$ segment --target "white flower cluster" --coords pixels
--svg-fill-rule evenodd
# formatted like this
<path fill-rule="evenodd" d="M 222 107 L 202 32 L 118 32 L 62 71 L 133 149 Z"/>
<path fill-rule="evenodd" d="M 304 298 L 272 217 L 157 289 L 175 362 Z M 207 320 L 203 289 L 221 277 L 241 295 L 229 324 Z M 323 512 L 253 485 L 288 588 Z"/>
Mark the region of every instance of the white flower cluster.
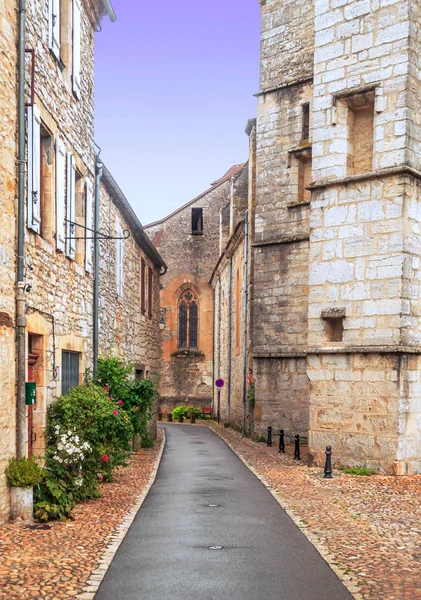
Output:
<path fill-rule="evenodd" d="M 55 429 L 56 436 L 58 437 L 57 450 L 53 457 L 57 462 L 67 464 L 76 464 L 83 461 L 87 453 L 92 451 L 91 445 L 87 442 L 83 442 L 76 433 L 76 427 L 73 432 L 69 429 L 66 433 L 61 433 L 60 426 L 56 424 Z M 82 485 L 81 483 L 75 485 Z"/>

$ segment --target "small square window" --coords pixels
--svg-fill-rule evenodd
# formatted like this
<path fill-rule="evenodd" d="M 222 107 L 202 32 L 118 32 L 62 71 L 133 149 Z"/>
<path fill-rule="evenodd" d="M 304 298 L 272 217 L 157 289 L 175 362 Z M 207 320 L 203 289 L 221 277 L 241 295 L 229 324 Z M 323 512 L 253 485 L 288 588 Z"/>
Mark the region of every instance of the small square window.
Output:
<path fill-rule="evenodd" d="M 203 209 L 201 208 L 192 208 L 192 235 L 203 235 Z"/>

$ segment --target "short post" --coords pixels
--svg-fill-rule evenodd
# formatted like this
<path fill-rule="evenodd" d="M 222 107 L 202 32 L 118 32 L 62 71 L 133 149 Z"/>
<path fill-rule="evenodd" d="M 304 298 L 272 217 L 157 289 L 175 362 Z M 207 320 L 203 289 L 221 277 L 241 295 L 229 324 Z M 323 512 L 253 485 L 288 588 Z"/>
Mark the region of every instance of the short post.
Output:
<path fill-rule="evenodd" d="M 158 421 L 162 421 L 163 417 L 163 414 L 162 413 L 158 413 Z"/>
<path fill-rule="evenodd" d="M 268 427 L 267 440 L 267 446 L 270 447 L 272 446 L 272 427 L 270 426 Z"/>
<path fill-rule="evenodd" d="M 167 416 L 168 422 L 172 422 L 173 418 L 172 413 L 168 413 Z"/>
<path fill-rule="evenodd" d="M 285 446 L 284 435 L 284 431 L 282 428 L 280 431 L 279 449 L 279 453 L 285 453 Z"/>
<path fill-rule="evenodd" d="M 330 445 L 326 447 L 326 459 L 324 471 L 324 478 L 328 479 L 332 478 L 332 466 L 331 461 L 332 449 Z"/>
<path fill-rule="evenodd" d="M 296 434 L 295 437 L 295 445 L 294 456 L 294 460 L 301 460 L 300 453 L 300 438 L 299 434 Z"/>

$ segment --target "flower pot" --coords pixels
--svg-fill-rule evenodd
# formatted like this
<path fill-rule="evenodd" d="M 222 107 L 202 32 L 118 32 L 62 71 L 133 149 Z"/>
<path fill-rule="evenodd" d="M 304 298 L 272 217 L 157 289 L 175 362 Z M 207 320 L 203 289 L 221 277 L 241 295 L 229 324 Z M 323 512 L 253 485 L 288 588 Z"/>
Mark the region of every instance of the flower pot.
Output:
<path fill-rule="evenodd" d="M 184 421 L 184 417 L 183 415 L 179 415 L 178 420 L 179 423 L 183 423 Z"/>
<path fill-rule="evenodd" d="M 10 488 L 11 500 L 11 519 L 13 520 L 20 519 L 26 522 L 33 522 L 33 488 L 12 487 Z"/>
<path fill-rule="evenodd" d="M 195 424 L 196 420 L 196 416 L 195 415 L 191 415 L 190 420 L 191 424 Z"/>

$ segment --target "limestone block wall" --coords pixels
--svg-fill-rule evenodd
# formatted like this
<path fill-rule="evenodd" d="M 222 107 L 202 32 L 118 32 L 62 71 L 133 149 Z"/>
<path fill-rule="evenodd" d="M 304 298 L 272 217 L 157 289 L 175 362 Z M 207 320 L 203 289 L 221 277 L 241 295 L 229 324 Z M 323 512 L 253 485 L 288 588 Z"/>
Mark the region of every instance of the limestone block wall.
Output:
<path fill-rule="evenodd" d="M 81 87 L 80 99 L 76 97 L 72 89 L 71 43 L 67 36 L 62 39 L 62 56 L 65 66 L 63 72 L 60 68 L 58 61 L 48 47 L 48 2 L 39 0 L 27 0 L 27 48 L 32 48 L 36 50 L 35 85 L 36 103 L 44 106 L 60 131 L 60 135 L 70 150 L 79 156 L 86 168 L 93 174 L 94 170 L 94 35 L 93 25 L 86 9 L 87 5 L 82 1 L 81 22 L 81 71 L 80 75 Z M 70 6 L 69 2 L 64 2 L 62 6 Z M 71 20 L 71 10 L 66 18 Z"/>
<path fill-rule="evenodd" d="M 419 184 L 406 168 L 414 165 L 414 151 L 418 134 L 415 99 L 408 74 L 415 61 L 417 18 L 409 2 L 390 2 L 381 6 L 373 0 L 365 2 L 349 1 L 332 11 L 325 2 L 315 1 L 316 50 L 314 55 L 313 146 L 313 182 L 311 200 L 310 233 L 308 375 L 311 381 L 310 410 L 310 451 L 320 463 L 326 443 L 337 447 L 336 461 L 343 464 L 372 466 L 389 473 L 418 472 L 420 463 L 419 394 L 416 371 L 419 334 Z M 371 103 L 372 117 L 363 128 L 352 130 L 353 123 Z M 340 314 L 343 331 L 333 337 L 327 317 Z M 355 147 L 368 158 L 355 170 Z"/>
<path fill-rule="evenodd" d="M 311 383 L 310 445 L 313 457 L 321 465 L 323 461 L 325 444 L 330 443 L 334 449 L 334 461 L 338 465 L 373 468 L 391 474 L 418 473 L 420 468 L 418 445 L 419 411 L 419 357 L 371 353 L 367 354 L 340 354 L 308 355 L 308 373 Z"/>
<path fill-rule="evenodd" d="M 137 232 L 127 221 L 118 207 L 111 191 L 104 179 L 101 184 L 100 203 L 100 211 L 101 231 L 112 236 L 117 236 L 116 226 L 118 221 L 122 229 L 130 231 L 130 237 L 122 242 L 123 258 L 122 295 L 116 293 L 117 269 L 116 258 L 117 240 L 100 240 L 100 301 L 99 324 L 99 348 L 100 356 L 114 355 L 136 364 L 136 368 L 152 375 L 159 373 L 161 364 L 161 334 L 159 328 L 159 299 L 160 269 L 137 240 Z M 148 270 L 150 266 L 153 270 L 152 283 L 152 317 L 148 313 L 148 309 L 143 315 L 141 308 L 141 262 L 143 258 L 146 267 L 145 278 L 146 301 L 149 283 Z"/>
<path fill-rule="evenodd" d="M 287 442 L 293 440 L 294 435 L 298 433 L 303 438 L 307 438 L 309 426 L 309 382 L 306 370 L 306 357 L 273 357 L 269 358 L 254 358 L 253 374 L 255 379 L 256 401 L 254 412 L 254 433 L 266 434 L 268 426 L 272 426 L 274 435 L 279 433 L 280 428 L 284 429 Z"/>
<path fill-rule="evenodd" d="M 16 264 L 15 259 L 16 238 L 15 219 L 16 179 L 16 91 L 16 70 L 17 18 L 15 2 L 5 0 L 0 3 L 0 53 L 2 57 L 0 64 L 0 79 L 2 83 L 0 87 L 0 217 L 2 233 L 0 239 L 0 408 L 0 524 L 8 517 L 9 497 L 4 473 L 8 460 L 15 452 L 15 337 L 14 333 Z"/>
<path fill-rule="evenodd" d="M 259 0 L 262 8 L 261 35 L 261 63 L 260 90 L 266 90 L 276 88 L 288 81 L 307 78 L 312 76 L 312 61 L 314 37 L 313 29 L 314 9 L 314 4 L 305 0 Z"/>
<path fill-rule="evenodd" d="M 244 305 L 245 301 L 244 286 L 244 246 L 243 223 L 237 235 L 236 243 L 231 252 L 231 316 L 229 316 L 230 288 L 230 266 L 228 258 L 222 260 L 218 272 L 213 281 L 215 302 L 214 344 L 215 377 L 221 377 L 225 383 L 220 395 L 220 407 L 221 421 L 233 424 L 240 429 L 242 425 L 244 382 Z M 214 403 L 216 415 L 217 409 L 217 397 L 215 393 Z M 247 404 L 246 409 L 246 421 L 248 422 L 249 408 Z"/>
<path fill-rule="evenodd" d="M 219 255 L 220 209 L 229 203 L 231 191 L 231 176 L 240 171 L 242 167 L 231 170 L 208 190 L 161 221 L 145 227 L 147 233 L 168 266 L 168 271 L 161 279 L 161 306 L 166 309 L 166 328 L 162 335 L 163 343 L 163 363 L 160 383 L 161 409 L 164 413 L 186 402 L 200 406 L 210 405 L 212 400 L 212 387 L 213 370 L 212 363 L 213 293 L 209 281 Z M 182 293 L 189 289 L 198 297 L 199 309 L 199 321 L 198 348 L 182 349 L 178 347 L 178 304 Z M 192 235 L 192 208 L 201 208 L 203 212 L 203 235 Z"/>
<path fill-rule="evenodd" d="M 280 57 L 280 82 L 286 85 L 283 89 L 260 96 L 256 128 L 255 167 L 255 203 L 253 229 L 253 282 L 252 305 L 253 323 L 251 337 L 256 400 L 254 415 L 254 431 L 264 433 L 269 425 L 275 429 L 284 428 L 288 437 L 298 433 L 307 437 L 309 414 L 309 384 L 305 371 L 305 356 L 307 345 L 308 272 L 309 268 L 309 195 L 300 181 L 300 174 L 304 164 L 311 166 L 311 138 L 305 131 L 304 114 L 308 105 L 308 121 L 312 118 L 312 86 L 308 79 L 312 71 L 312 41 L 308 40 L 308 50 L 300 58 L 309 57 L 310 62 L 295 74 L 295 85 L 290 85 L 282 69 L 284 57 Z M 286 10 L 285 17 L 294 9 L 291 4 Z M 278 4 L 279 19 L 284 17 Z"/>
<path fill-rule="evenodd" d="M 349 136 L 347 126 L 347 109 L 340 94 L 354 91 L 365 86 L 372 86 L 375 91 L 373 170 L 404 165 L 407 148 L 407 132 L 410 114 L 407 103 L 410 16 L 409 11 L 409 2 L 397 0 L 381 5 L 375 0 L 358 1 L 349 0 L 333 8 L 323 0 L 315 0 L 314 100 L 313 105 L 312 143 L 313 157 L 313 180 L 342 178 L 348 175 L 348 164 Z"/>

